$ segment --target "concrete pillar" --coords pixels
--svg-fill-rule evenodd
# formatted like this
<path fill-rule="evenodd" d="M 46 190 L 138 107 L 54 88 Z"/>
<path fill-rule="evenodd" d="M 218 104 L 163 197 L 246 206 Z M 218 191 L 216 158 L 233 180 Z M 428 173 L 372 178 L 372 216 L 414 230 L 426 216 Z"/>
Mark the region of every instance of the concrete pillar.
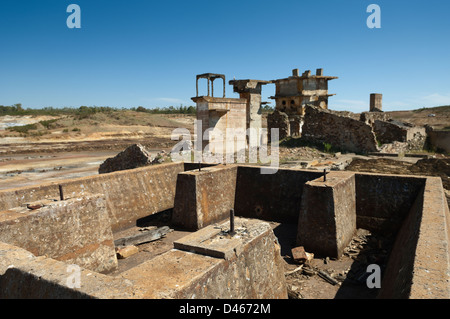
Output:
<path fill-rule="evenodd" d="M 300 213 L 298 223 L 297 246 L 304 246 L 306 251 L 311 252 L 318 256 L 326 257 L 339 258 L 342 256 L 344 248 L 349 244 L 356 230 L 356 206 L 355 183 L 355 175 L 351 172 L 329 172 L 326 177 L 326 182 L 322 177 L 304 184 Z"/>

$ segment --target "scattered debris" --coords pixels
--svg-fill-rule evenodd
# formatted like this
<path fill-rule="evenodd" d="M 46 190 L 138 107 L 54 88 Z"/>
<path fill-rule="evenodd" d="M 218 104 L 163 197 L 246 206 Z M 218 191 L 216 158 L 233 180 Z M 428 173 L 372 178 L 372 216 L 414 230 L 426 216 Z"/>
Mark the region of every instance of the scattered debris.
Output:
<path fill-rule="evenodd" d="M 138 247 L 137 247 L 133 245 L 129 246 L 121 247 L 116 247 L 116 254 L 118 259 L 124 259 L 129 257 L 139 252 L 139 251 Z"/>
<path fill-rule="evenodd" d="M 116 157 L 106 159 L 99 167 L 99 174 L 109 173 L 111 172 L 136 168 L 152 164 L 152 160 L 150 152 L 146 148 L 140 144 L 133 144 L 115 156 Z"/>
<path fill-rule="evenodd" d="M 339 282 L 333 278 L 328 274 L 324 271 L 323 270 L 319 270 L 318 273 L 319 277 L 320 277 L 328 282 L 333 285 L 335 285 L 339 284 Z"/>
<path fill-rule="evenodd" d="M 306 262 L 310 261 L 314 258 L 314 254 L 306 252 L 303 246 L 299 246 L 292 249 L 291 251 L 293 258 L 293 260 L 297 263 L 302 264 Z"/>
<path fill-rule="evenodd" d="M 162 227 L 142 232 L 138 234 L 115 240 L 114 243 L 116 247 L 121 246 L 138 245 L 149 242 L 157 240 L 163 237 L 172 230 L 167 226 Z"/>

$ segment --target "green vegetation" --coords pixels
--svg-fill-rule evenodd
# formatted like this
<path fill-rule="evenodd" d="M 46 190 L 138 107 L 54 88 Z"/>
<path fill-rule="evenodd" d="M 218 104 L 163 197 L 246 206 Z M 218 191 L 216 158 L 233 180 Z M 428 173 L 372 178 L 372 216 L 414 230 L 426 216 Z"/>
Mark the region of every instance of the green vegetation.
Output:
<path fill-rule="evenodd" d="M 332 145 L 329 143 L 323 143 L 324 147 L 324 151 L 327 153 L 331 153 L 330 152 L 332 148 Z"/>
<path fill-rule="evenodd" d="M 179 107 L 175 107 L 171 106 L 164 108 L 160 108 L 158 107 L 150 109 L 140 106 L 136 108 L 131 108 L 132 111 L 140 112 L 144 112 L 154 114 L 196 114 L 196 107 L 192 106 L 187 107 L 182 105 Z"/>
<path fill-rule="evenodd" d="M 153 114 L 196 114 L 196 106 L 183 106 L 175 107 L 171 106 L 162 108 L 158 107 L 154 108 L 146 108 L 141 106 L 137 107 L 119 109 L 106 106 L 80 106 L 79 108 L 67 107 L 60 108 L 46 107 L 38 109 L 28 108 L 23 108 L 21 103 L 9 106 L 0 105 L 0 116 L 9 115 L 34 115 L 39 116 L 47 115 L 52 116 L 73 115 L 81 119 L 90 118 L 93 114 L 102 113 L 112 114 L 111 113 L 123 110 L 128 110 Z"/>

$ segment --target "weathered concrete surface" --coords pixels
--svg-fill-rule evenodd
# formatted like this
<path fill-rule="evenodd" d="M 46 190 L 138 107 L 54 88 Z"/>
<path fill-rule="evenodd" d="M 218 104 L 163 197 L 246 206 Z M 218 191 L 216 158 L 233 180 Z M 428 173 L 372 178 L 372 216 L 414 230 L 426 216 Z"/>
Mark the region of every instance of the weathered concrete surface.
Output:
<path fill-rule="evenodd" d="M 124 298 L 129 298 L 133 296 L 131 282 L 118 278 L 111 277 L 73 265 L 42 256 L 37 258 L 29 252 L 14 246 L 0 242 L 0 299 L 74 299 L 97 298 L 105 299 Z"/>
<path fill-rule="evenodd" d="M 240 94 L 240 98 L 247 100 L 246 117 L 246 129 L 250 129 L 254 130 L 248 137 L 249 144 L 253 147 L 260 147 L 260 137 L 262 125 L 261 98 L 262 85 L 265 85 L 271 83 L 271 81 L 264 81 L 258 80 L 246 79 L 244 80 L 233 80 L 228 83 L 233 86 L 233 91 Z"/>
<path fill-rule="evenodd" d="M 226 237 L 226 233 L 229 229 L 226 223 L 216 226 L 208 226 L 199 233 L 192 234 L 193 238 L 182 239 L 188 246 L 181 244 L 177 247 L 183 249 L 196 250 L 205 255 L 174 249 L 122 274 L 121 277 L 132 281 L 136 284 L 136 297 L 158 299 L 162 298 L 191 299 L 231 298 L 236 299 L 270 299 L 287 298 L 287 294 L 280 248 L 269 224 L 260 221 L 237 218 L 236 227 L 239 237 L 231 239 Z M 216 256 L 216 251 L 227 251 L 228 259 L 210 257 L 209 252 Z M 223 231 L 223 239 L 213 228 L 217 227 Z M 155 280 L 154 273 L 162 274 Z M 232 241 L 231 246 L 226 241 Z"/>
<path fill-rule="evenodd" d="M 106 159 L 99 167 L 99 174 L 114 172 L 115 171 L 132 169 L 152 164 L 151 154 L 140 144 L 133 144 L 115 156 L 116 157 Z"/>
<path fill-rule="evenodd" d="M 357 228 L 361 228 L 376 232 L 383 232 L 388 234 L 395 233 L 410 210 L 412 205 L 423 187 L 425 182 L 425 178 L 421 177 L 381 174 L 363 173 L 365 174 L 356 173 L 356 198 Z"/>
<path fill-rule="evenodd" d="M 88 269 L 100 272 L 112 271 L 117 268 L 117 263 L 109 217 L 106 208 L 105 199 L 99 195 L 54 202 L 35 210 L 30 210 L 25 207 L 0 212 L 0 241 L 23 248 L 37 256 L 46 256 L 69 263 L 77 264 Z"/>
<path fill-rule="evenodd" d="M 90 194 L 104 194 L 107 208 L 110 217 L 112 230 L 114 231 L 135 225 L 137 219 L 162 211 L 173 208 L 177 175 L 184 170 L 184 163 L 176 163 L 164 164 L 111 173 L 73 179 L 63 180 L 59 182 L 46 183 L 38 186 L 30 186 L 0 191 L 0 210 L 5 210 L 23 205 L 23 204 L 44 199 L 59 198 L 59 189 L 58 184 L 62 186 L 65 198 L 75 198 Z"/>
<path fill-rule="evenodd" d="M 428 177 L 422 191 L 417 197 L 408 215 L 405 219 L 397 236 L 385 273 L 381 287 L 379 298 L 443 299 L 450 299 L 450 249 L 449 245 L 450 235 L 450 216 L 449 209 L 444 197 L 442 183 L 440 178 Z"/>
<path fill-rule="evenodd" d="M 372 127 L 364 122 L 345 116 L 341 116 L 338 112 L 334 112 L 329 110 L 324 110 L 307 104 L 305 111 L 304 124 L 302 130 L 302 139 L 316 143 L 330 143 L 332 147 L 357 153 L 366 153 L 378 151 L 377 142 Z"/>
<path fill-rule="evenodd" d="M 281 168 L 274 174 L 261 174 L 261 167 L 258 166 L 242 165 L 238 167 L 236 184 L 235 207 L 235 213 L 237 216 L 282 222 L 297 223 L 298 219 L 299 209 L 303 192 L 303 185 L 308 181 L 313 180 L 321 176 L 321 172 L 313 171 Z"/>
<path fill-rule="evenodd" d="M 344 248 L 349 244 L 356 230 L 356 208 L 355 175 L 351 172 L 331 172 L 327 174 L 326 182 L 321 178 L 305 183 L 298 222 L 297 243 L 298 246 L 304 246 L 305 250 L 313 253 L 317 256 L 340 258 L 342 256 Z"/>
<path fill-rule="evenodd" d="M 225 166 L 219 165 L 211 167 L 204 168 L 200 171 L 196 170 L 185 172 L 178 175 L 177 187 L 175 197 L 175 202 L 172 217 L 172 224 L 188 229 L 196 230 L 221 220 L 229 216 L 230 209 L 234 208 L 236 184 L 237 166 L 233 165 Z"/>
<path fill-rule="evenodd" d="M 246 119 L 247 99 L 223 98 L 216 98 L 203 96 L 191 98 L 197 105 L 197 120 L 201 122 L 201 128 L 198 132 L 200 138 L 199 143 L 204 151 L 207 146 L 209 152 L 222 154 L 231 153 L 245 149 L 246 143 L 246 127 L 247 123 Z"/>

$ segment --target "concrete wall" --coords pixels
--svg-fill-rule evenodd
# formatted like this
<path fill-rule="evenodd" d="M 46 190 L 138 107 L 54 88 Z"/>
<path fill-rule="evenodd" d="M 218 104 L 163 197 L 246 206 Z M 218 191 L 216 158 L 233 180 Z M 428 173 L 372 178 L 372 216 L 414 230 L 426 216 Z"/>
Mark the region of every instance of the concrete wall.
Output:
<path fill-rule="evenodd" d="M 26 249 L 36 256 L 47 256 L 62 261 L 79 265 L 88 269 L 100 272 L 107 272 L 117 269 L 117 262 L 110 222 L 104 198 L 100 195 L 96 195 L 76 199 L 54 202 L 35 210 L 30 210 L 26 208 L 18 208 L 0 212 L 0 241 Z"/>
<path fill-rule="evenodd" d="M 111 299 L 115 298 L 119 299 L 128 298 L 132 295 L 132 283 L 123 279 L 111 277 L 88 269 L 67 264 L 67 263 L 43 256 L 37 257 L 22 248 L 0 242 L 0 285 L 0 299 L 89 299 L 96 298 Z"/>
<path fill-rule="evenodd" d="M 261 167 L 255 166 L 245 166 L 243 165 L 238 167 L 236 184 L 235 213 L 238 216 L 283 222 L 298 223 L 298 217 L 303 191 L 303 185 L 308 181 L 318 178 L 322 173 L 313 171 L 290 169 L 280 169 L 274 174 L 261 174 Z"/>
<path fill-rule="evenodd" d="M 356 203 L 357 227 L 376 232 L 383 232 L 390 233 L 398 231 L 401 224 L 409 212 L 413 203 L 423 187 L 425 182 L 425 178 L 408 176 L 374 174 L 366 173 L 362 174 L 356 173 Z"/>
<path fill-rule="evenodd" d="M 27 203 L 44 199 L 59 198 L 59 190 L 58 185 L 62 185 L 65 198 L 75 198 L 90 194 L 104 194 L 108 211 L 110 215 L 111 225 L 113 231 L 135 225 L 135 220 L 162 211 L 173 208 L 174 202 L 176 182 L 178 173 L 184 171 L 184 163 L 172 163 L 170 164 L 162 164 L 153 166 L 74 179 L 65 180 L 33 186 L 10 189 L 0 191 L 0 210 L 6 210 L 10 208 L 21 206 Z"/>
<path fill-rule="evenodd" d="M 230 211 L 234 206 L 236 185 L 237 166 L 229 166 L 220 165 L 204 168 L 200 171 L 196 170 L 185 172 L 178 175 L 176 190 L 175 201 L 172 217 L 172 224 L 191 230 L 196 230 L 229 217 Z"/>
<path fill-rule="evenodd" d="M 81 268 L 76 272 L 68 271 L 68 264 L 50 258 L 34 256 L 25 250 L 0 242 L 0 298 L 52 298 L 157 299 L 217 299 L 287 299 L 287 293 L 283 262 L 280 252 L 280 247 L 269 224 L 264 222 L 238 219 L 236 223 L 237 228 L 246 230 L 239 238 L 225 239 L 222 246 L 214 243 L 215 234 L 200 244 L 209 246 L 212 250 L 230 247 L 228 243 L 232 243 L 232 253 L 228 259 L 214 257 L 201 253 L 173 249 L 139 265 L 115 277 L 104 275 Z M 216 234 L 217 229 L 213 226 L 202 230 Z M 220 225 L 223 230 L 227 225 Z"/>
<path fill-rule="evenodd" d="M 370 125 L 358 120 L 353 119 L 349 117 L 339 115 L 338 113 L 313 107 L 306 105 L 304 123 L 302 130 L 302 139 L 317 143 L 330 143 L 332 147 L 357 153 L 375 152 L 378 150 L 375 136 Z"/>
<path fill-rule="evenodd" d="M 387 265 L 378 298 L 440 299 L 450 299 L 449 279 L 450 269 L 450 249 L 449 245 L 450 235 L 450 215 L 448 206 L 445 199 L 441 178 L 427 178 L 425 184 L 404 221 L 398 234 Z"/>

